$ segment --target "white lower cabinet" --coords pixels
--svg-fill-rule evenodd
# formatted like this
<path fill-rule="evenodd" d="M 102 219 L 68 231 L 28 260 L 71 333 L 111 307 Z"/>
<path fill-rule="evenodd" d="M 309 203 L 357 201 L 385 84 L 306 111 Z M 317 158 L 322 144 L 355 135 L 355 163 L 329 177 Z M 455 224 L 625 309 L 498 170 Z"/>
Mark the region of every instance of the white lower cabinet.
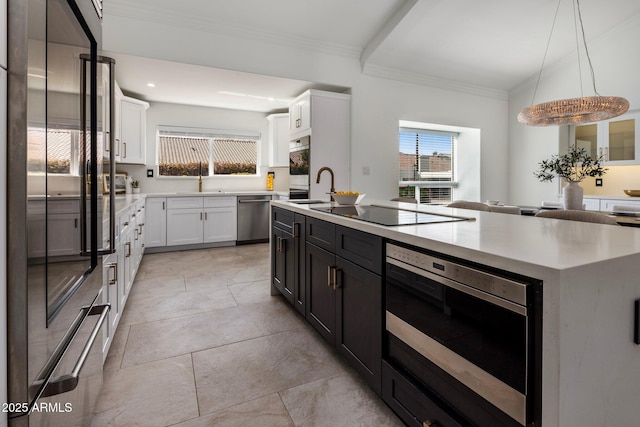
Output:
<path fill-rule="evenodd" d="M 116 330 L 121 314 L 120 301 L 118 297 L 118 254 L 114 253 L 103 258 L 103 303 L 110 303 L 110 308 L 107 326 L 103 328 L 104 332 L 103 345 L 103 363 L 106 358 Z"/>
<path fill-rule="evenodd" d="M 166 245 L 171 246 L 236 241 L 237 236 L 237 209 L 236 204 L 237 200 L 235 196 L 217 196 L 215 197 L 184 197 L 166 198 Z M 149 210 L 149 215 L 154 215 L 154 228 L 163 222 L 156 217 L 162 213 L 157 206 L 153 211 Z M 151 236 L 146 238 L 150 240 Z"/>
<path fill-rule="evenodd" d="M 166 197 L 154 198 L 147 198 L 145 203 L 146 208 L 144 231 L 145 239 L 145 247 L 161 247 L 167 245 L 167 230 Z"/>
<path fill-rule="evenodd" d="M 108 352 L 133 284 L 144 250 L 144 232 L 146 212 L 146 203 L 143 198 L 117 213 L 116 224 L 116 240 L 115 253 L 103 257 L 103 302 L 111 304 L 108 325 L 105 329 L 103 343 L 103 361 L 106 357 Z"/>
<path fill-rule="evenodd" d="M 215 242 L 236 241 L 237 237 L 237 206 L 231 207 L 209 208 L 204 209 L 203 239 L 204 243 Z"/>
<path fill-rule="evenodd" d="M 171 209 L 167 211 L 167 246 L 176 245 L 197 244 L 203 242 L 203 208 L 187 208 L 185 209 Z"/>

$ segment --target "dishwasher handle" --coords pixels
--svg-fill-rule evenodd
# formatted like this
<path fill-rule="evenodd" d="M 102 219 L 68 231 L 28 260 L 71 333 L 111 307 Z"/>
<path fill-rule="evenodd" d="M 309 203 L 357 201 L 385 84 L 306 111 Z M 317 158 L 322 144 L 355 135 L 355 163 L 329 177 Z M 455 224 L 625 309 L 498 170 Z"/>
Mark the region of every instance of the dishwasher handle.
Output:
<path fill-rule="evenodd" d="M 270 199 L 240 199 L 239 198 L 238 203 L 267 203 L 271 201 Z"/>

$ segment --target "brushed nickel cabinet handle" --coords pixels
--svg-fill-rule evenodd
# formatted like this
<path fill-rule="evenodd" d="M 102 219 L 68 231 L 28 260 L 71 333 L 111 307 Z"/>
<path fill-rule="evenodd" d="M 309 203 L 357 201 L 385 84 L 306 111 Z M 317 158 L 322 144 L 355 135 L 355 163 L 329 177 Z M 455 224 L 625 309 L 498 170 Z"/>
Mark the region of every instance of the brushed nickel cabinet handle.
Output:
<path fill-rule="evenodd" d="M 113 279 L 109 279 L 109 285 L 113 285 L 117 284 L 118 269 L 118 265 L 117 263 L 113 263 L 109 265 L 109 268 L 110 272 L 113 268 L 114 274 Z"/>
<path fill-rule="evenodd" d="M 130 257 L 131 255 L 131 244 L 132 243 L 128 242 L 125 244 L 127 247 L 128 251 L 126 255 L 124 256 L 126 257 Z"/>
<path fill-rule="evenodd" d="M 74 227 L 77 228 L 78 228 L 78 220 L 76 217 L 74 220 Z"/>
<path fill-rule="evenodd" d="M 300 223 L 293 222 L 292 225 L 292 229 L 293 233 L 292 237 L 295 239 L 299 237 L 299 233 L 297 233 L 298 228 L 300 225 Z"/>
<path fill-rule="evenodd" d="M 327 266 L 327 285 L 328 287 L 332 287 L 332 282 L 331 284 L 332 277 L 332 273 L 333 267 L 331 266 Z"/>
<path fill-rule="evenodd" d="M 123 153 L 123 158 L 126 158 L 127 156 L 127 151 L 126 144 L 127 143 L 123 142 L 123 149 L 124 155 Z"/>
<path fill-rule="evenodd" d="M 338 283 L 338 272 L 340 271 L 337 267 L 333 267 L 332 282 L 333 280 L 333 289 L 336 290 L 340 288 L 340 286 Z"/>
<path fill-rule="evenodd" d="M 165 203 L 163 200 L 162 205 L 162 210 L 165 210 Z"/>

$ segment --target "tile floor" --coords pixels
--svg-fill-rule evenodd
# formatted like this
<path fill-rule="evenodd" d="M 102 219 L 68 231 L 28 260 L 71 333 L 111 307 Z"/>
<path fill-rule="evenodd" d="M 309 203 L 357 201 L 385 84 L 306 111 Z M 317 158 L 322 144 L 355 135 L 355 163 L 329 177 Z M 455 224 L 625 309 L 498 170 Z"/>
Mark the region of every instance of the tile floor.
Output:
<path fill-rule="evenodd" d="M 269 244 L 258 244 L 232 247 L 145 255 L 105 364 L 103 391 L 92 426 L 177 426 L 186 427 L 209 426 L 399 426 L 403 425 L 384 404 L 282 297 L 269 295 Z"/>

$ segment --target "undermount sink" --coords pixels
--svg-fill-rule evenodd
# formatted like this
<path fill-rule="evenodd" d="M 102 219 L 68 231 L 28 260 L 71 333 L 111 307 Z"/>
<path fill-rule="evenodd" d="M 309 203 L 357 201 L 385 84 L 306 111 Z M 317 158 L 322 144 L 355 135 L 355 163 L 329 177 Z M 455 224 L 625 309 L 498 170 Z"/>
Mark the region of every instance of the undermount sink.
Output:
<path fill-rule="evenodd" d="M 326 201 L 317 199 L 297 199 L 291 200 L 292 199 L 288 200 L 289 203 L 300 204 L 313 204 L 326 203 L 330 203 L 330 201 Z"/>

